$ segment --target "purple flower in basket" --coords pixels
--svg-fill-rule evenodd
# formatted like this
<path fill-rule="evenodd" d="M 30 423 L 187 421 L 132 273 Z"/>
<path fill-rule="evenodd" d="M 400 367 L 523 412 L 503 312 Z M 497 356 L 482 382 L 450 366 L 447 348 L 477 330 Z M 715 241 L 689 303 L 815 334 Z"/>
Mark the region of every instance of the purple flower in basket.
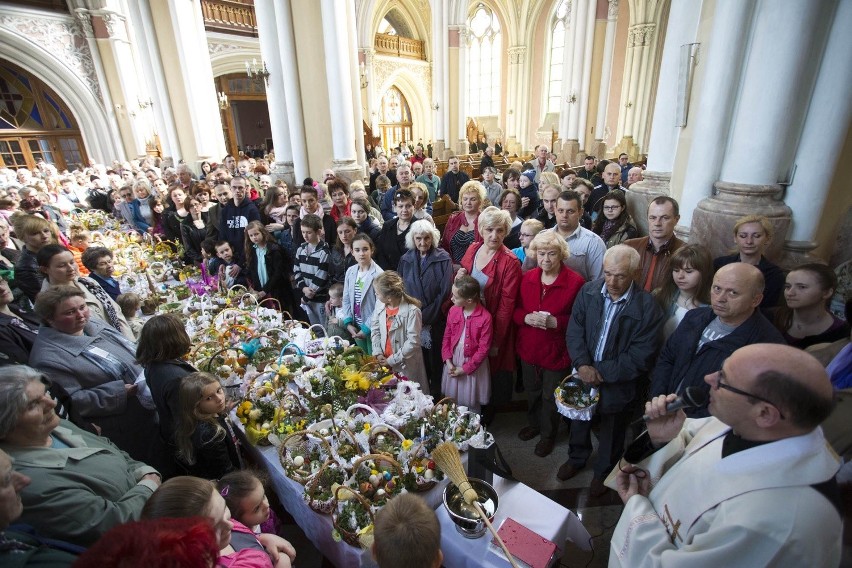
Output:
<path fill-rule="evenodd" d="M 365 396 L 358 397 L 358 402 L 370 406 L 380 414 L 385 410 L 390 400 L 387 392 L 379 388 L 371 388 Z"/>

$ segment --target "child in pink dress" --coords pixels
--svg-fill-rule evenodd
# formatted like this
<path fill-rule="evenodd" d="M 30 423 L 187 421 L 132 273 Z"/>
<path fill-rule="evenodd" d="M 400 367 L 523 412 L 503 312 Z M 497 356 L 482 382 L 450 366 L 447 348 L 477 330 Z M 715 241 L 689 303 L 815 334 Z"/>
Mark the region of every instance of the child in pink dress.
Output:
<path fill-rule="evenodd" d="M 442 390 L 445 396 L 452 397 L 461 405 L 466 406 L 478 413 L 482 404 L 488 404 L 490 396 L 490 374 L 487 356 L 492 343 L 492 319 L 490 313 L 480 304 L 480 286 L 477 280 L 467 274 L 456 278 L 452 288 L 452 301 L 454 306 L 450 309 L 442 346 L 442 355 L 445 365 L 442 381 Z"/>

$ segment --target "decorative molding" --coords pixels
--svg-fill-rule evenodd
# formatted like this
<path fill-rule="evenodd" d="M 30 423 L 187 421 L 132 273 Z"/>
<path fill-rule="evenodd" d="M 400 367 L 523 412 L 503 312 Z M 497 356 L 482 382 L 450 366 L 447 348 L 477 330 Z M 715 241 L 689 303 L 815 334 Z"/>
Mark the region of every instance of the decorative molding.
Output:
<path fill-rule="evenodd" d="M 645 46 L 651 43 L 656 27 L 656 23 L 647 23 L 631 26 L 628 30 L 628 47 L 632 47 Z"/>
<path fill-rule="evenodd" d="M 371 88 L 380 89 L 388 79 L 394 75 L 399 71 L 404 69 L 414 74 L 422 86 L 422 92 L 427 93 L 431 93 L 432 66 L 427 62 L 419 62 L 381 56 L 372 56 L 372 69 Z M 377 100 L 381 100 L 381 98 L 384 93 L 376 92 Z"/>
<path fill-rule="evenodd" d="M 524 57 L 528 50 L 527 46 L 513 46 L 508 49 L 509 59 L 509 65 L 519 64 L 523 63 Z"/>
<path fill-rule="evenodd" d="M 617 20 L 618 10 L 618 0 L 608 0 L 608 19 L 613 20 Z"/>
<path fill-rule="evenodd" d="M 70 17 L 49 18 L 42 16 L 4 15 L 0 17 L 0 27 L 1 27 L 33 44 L 36 51 L 45 51 L 48 55 L 47 59 L 53 60 L 58 65 L 64 65 L 70 69 L 73 74 L 80 78 L 98 100 L 103 100 L 100 85 L 97 78 L 94 62 L 87 39 L 93 37 L 89 15 L 78 12 L 76 20 Z"/>
<path fill-rule="evenodd" d="M 216 42 L 212 42 L 208 37 L 208 52 L 211 57 L 218 55 L 226 54 L 232 52 L 246 51 L 247 50 L 244 46 L 232 43 Z"/>
<path fill-rule="evenodd" d="M 77 9 L 74 14 L 82 30 L 84 37 L 88 39 L 94 37 L 93 27 L 91 21 L 91 16 L 88 10 L 82 9 Z"/>
<path fill-rule="evenodd" d="M 110 38 L 113 39 L 127 40 L 126 27 L 126 18 L 122 15 L 115 12 L 101 11 L 103 12 L 94 13 L 102 18 Z"/>

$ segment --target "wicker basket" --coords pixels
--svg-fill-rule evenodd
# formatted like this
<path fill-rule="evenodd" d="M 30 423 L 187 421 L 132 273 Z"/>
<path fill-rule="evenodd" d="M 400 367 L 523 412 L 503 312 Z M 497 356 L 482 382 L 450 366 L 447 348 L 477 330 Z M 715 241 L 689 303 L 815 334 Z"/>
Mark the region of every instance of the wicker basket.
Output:
<path fill-rule="evenodd" d="M 366 543 L 362 544 L 361 539 L 357 532 L 350 529 L 348 527 L 344 528 L 340 523 L 340 515 L 343 508 L 340 504 L 346 502 L 340 498 L 341 490 L 348 492 L 351 496 L 366 513 L 370 520 L 370 524 L 374 524 L 374 516 L 370 502 L 358 493 L 350 488 L 343 486 L 339 486 L 335 492 L 335 500 L 338 505 L 332 512 L 332 523 L 334 528 L 340 536 L 343 541 L 352 546 L 362 548 L 367 548 Z"/>
<path fill-rule="evenodd" d="M 571 396 L 585 391 L 585 385 L 573 376 L 569 375 L 560 382 L 554 393 L 555 403 L 559 413 L 573 420 L 590 421 L 595 412 L 599 398 L 598 390 L 594 388 L 588 393 L 591 403 L 585 406 L 580 406 L 567 400 L 576 400 L 576 396 Z"/>
<path fill-rule="evenodd" d="M 402 467 L 397 460 L 390 456 L 383 454 L 367 454 L 362 456 L 357 460 L 353 464 L 351 477 L 346 481 L 346 485 L 352 490 L 357 492 L 374 505 L 381 505 L 403 489 L 402 484 L 402 480 L 403 472 Z M 391 478 L 396 477 L 393 488 L 389 488 L 388 482 L 382 474 L 381 478 L 381 482 L 378 486 L 373 488 L 377 492 L 372 495 L 369 495 L 362 491 L 358 480 L 359 468 L 365 467 L 368 461 L 375 461 L 377 470 L 379 461 L 388 466 L 388 470 L 392 470 Z M 383 494 L 379 495 L 377 490 L 382 490 Z"/>
<path fill-rule="evenodd" d="M 305 429 L 294 433 L 284 438 L 278 449 L 280 462 L 287 476 L 297 482 L 304 485 L 311 479 L 316 472 L 311 471 L 310 460 L 306 459 L 302 466 L 297 466 L 294 461 L 295 455 L 309 456 L 312 444 L 318 444 L 320 448 L 318 459 L 324 461 L 331 455 L 329 443 L 321 438 L 310 436 Z"/>
<path fill-rule="evenodd" d="M 323 464 L 319 471 L 306 483 L 303 498 L 312 510 L 320 514 L 330 515 L 334 510 L 337 504 L 336 491 L 332 493 L 330 497 L 319 500 L 319 494 L 325 490 L 331 491 L 331 485 L 325 486 L 321 482 L 325 475 L 330 470 L 335 468 L 340 470 L 339 479 L 338 484 L 342 485 L 348 475 L 345 470 L 334 458 L 329 458 Z"/>

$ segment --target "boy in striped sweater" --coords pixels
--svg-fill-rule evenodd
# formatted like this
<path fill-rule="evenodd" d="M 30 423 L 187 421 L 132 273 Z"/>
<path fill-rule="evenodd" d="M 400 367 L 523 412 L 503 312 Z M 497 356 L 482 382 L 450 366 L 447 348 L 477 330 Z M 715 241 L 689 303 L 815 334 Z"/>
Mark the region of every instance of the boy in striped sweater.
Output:
<path fill-rule="evenodd" d="M 298 248 L 294 265 L 294 275 L 297 287 L 301 292 L 301 304 L 307 314 L 311 324 L 319 324 L 325 326 L 326 320 L 324 305 L 329 298 L 329 263 L 330 249 L 328 245 L 321 237 L 323 227 L 321 219 L 315 215 L 307 214 L 301 219 L 301 232 L 305 241 Z"/>

